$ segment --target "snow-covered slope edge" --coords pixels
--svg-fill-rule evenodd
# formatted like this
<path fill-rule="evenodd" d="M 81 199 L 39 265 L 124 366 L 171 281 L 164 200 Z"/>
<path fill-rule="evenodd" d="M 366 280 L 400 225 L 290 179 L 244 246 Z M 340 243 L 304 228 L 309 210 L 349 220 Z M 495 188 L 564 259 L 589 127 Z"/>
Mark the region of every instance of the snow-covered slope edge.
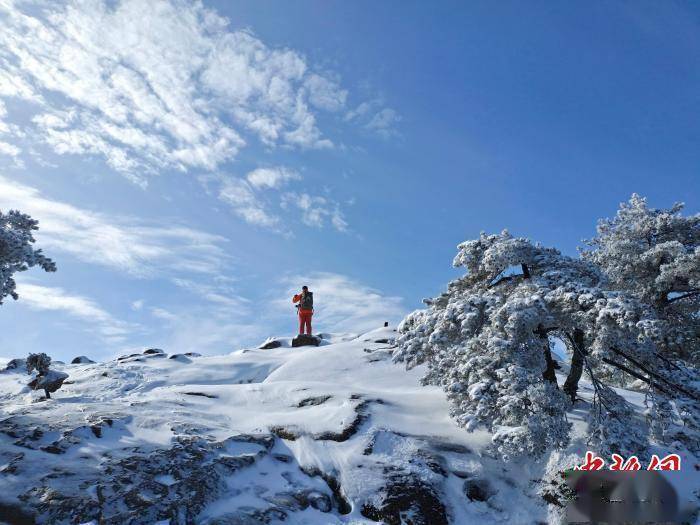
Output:
<path fill-rule="evenodd" d="M 204 357 L 149 354 L 103 363 L 57 366 L 71 376 L 52 400 L 37 402 L 39 394 L 23 388 L 28 376 L 20 372 L 0 372 L 0 522 L 19 523 L 190 524 L 248 524 L 280 522 L 295 524 L 388 523 L 440 524 L 445 523 L 541 523 L 547 520 L 546 504 L 539 494 L 544 465 L 532 461 L 508 466 L 485 453 L 491 436 L 485 432 L 467 433 L 452 422 L 442 390 L 420 386 L 421 369 L 408 372 L 390 361 L 394 330 L 385 327 L 356 337 L 328 336 L 320 347 L 290 348 L 287 339 L 280 348 L 240 350 L 227 356 Z"/>

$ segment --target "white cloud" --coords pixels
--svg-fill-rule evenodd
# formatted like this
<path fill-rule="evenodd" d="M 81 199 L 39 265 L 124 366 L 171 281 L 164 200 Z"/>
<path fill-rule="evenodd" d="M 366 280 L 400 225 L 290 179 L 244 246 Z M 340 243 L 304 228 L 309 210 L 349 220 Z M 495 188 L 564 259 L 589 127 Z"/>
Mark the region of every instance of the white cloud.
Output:
<path fill-rule="evenodd" d="M 246 177 L 249 183 L 256 188 L 270 188 L 277 189 L 287 182 L 293 180 L 300 180 L 301 176 L 296 172 L 290 169 L 283 167 L 272 167 L 270 168 L 258 168 L 248 173 Z"/>
<path fill-rule="evenodd" d="M 285 167 L 275 167 L 273 168 L 259 168 L 248 173 L 245 179 L 223 174 L 204 176 L 200 177 L 201 182 L 211 190 L 212 185 L 218 198 L 232 209 L 234 213 L 250 224 L 266 228 L 285 235 L 292 235 L 291 230 L 283 222 L 281 218 L 275 211 L 271 211 L 268 196 L 269 190 L 280 190 L 287 182 L 302 179 L 298 173 Z M 301 222 L 307 226 L 319 228 L 329 224 L 338 231 L 347 232 L 348 224 L 343 214 L 339 203 L 325 197 L 310 195 L 304 192 L 286 192 L 281 195 L 280 206 L 281 210 L 301 209 Z"/>
<path fill-rule="evenodd" d="M 326 198 L 321 196 L 312 196 L 307 193 L 302 193 L 288 192 L 283 194 L 281 206 L 285 209 L 292 207 L 299 209 L 302 213 L 301 221 L 309 227 L 321 228 L 329 222 L 332 227 L 341 232 L 347 232 L 348 225 L 338 203 L 333 202 Z"/>
<path fill-rule="evenodd" d="M 39 110 L 35 131 L 58 153 L 101 155 L 115 170 L 130 173 L 173 167 L 185 170 L 196 168 L 210 170 L 235 157 L 246 141 L 243 136 L 250 133 L 269 146 L 283 145 L 322 149 L 333 145 L 319 130 L 315 110 L 338 111 L 344 107 L 348 93 L 333 76 L 314 72 L 302 55 L 291 49 L 270 47 L 248 31 L 231 30 L 226 19 L 197 2 L 123 0 L 119 2 L 73 0 L 61 7 L 45 2 L 0 3 L 3 28 L 0 34 L 0 95 L 35 101 Z M 67 126 L 55 124 L 68 112 L 72 115 Z"/>
<path fill-rule="evenodd" d="M 222 268 L 230 263 L 230 258 L 222 247 L 228 240 L 222 237 L 175 224 L 153 224 L 129 217 L 115 217 L 83 209 L 44 197 L 34 188 L 0 177 L 0 209 L 17 208 L 33 216 L 40 221 L 37 237 L 42 247 L 49 253 L 58 252 L 69 253 L 81 260 L 109 267 L 139 277 L 151 277 L 181 273 L 195 273 L 215 276 Z"/>
<path fill-rule="evenodd" d="M 115 318 L 91 300 L 82 296 L 68 294 L 62 288 L 48 287 L 24 283 L 19 283 L 17 289 L 18 293 L 23 304 L 35 310 L 61 311 L 86 323 L 86 329 L 92 329 L 96 326 L 103 339 L 115 343 L 123 341 L 130 331 L 128 324 Z"/>
<path fill-rule="evenodd" d="M 348 93 L 347 90 L 341 89 L 339 84 L 336 80 L 316 74 L 310 74 L 305 81 L 305 85 L 309 92 L 309 100 L 313 106 L 330 111 L 340 111 L 345 105 Z"/>
<path fill-rule="evenodd" d="M 239 309 L 245 305 L 248 301 L 244 298 L 236 294 L 234 290 L 230 287 L 221 285 L 213 286 L 202 282 L 198 282 L 188 279 L 178 278 L 174 278 L 173 282 L 178 286 L 197 295 L 216 306 L 226 309 Z"/>
<path fill-rule="evenodd" d="M 388 107 L 384 107 L 384 101 L 380 98 L 363 102 L 356 107 L 345 114 L 344 120 L 357 122 L 361 123 L 364 128 L 373 132 L 385 138 L 397 135 L 396 126 L 402 119 L 396 110 Z"/>
<path fill-rule="evenodd" d="M 0 155 L 6 155 L 11 157 L 15 157 L 19 155 L 22 150 L 15 146 L 6 142 L 0 141 Z"/>
<path fill-rule="evenodd" d="M 241 179 L 229 176 L 219 176 L 220 184 L 218 195 L 219 199 L 229 205 L 233 211 L 247 222 L 258 226 L 275 229 L 279 222 L 279 218 L 269 213 L 260 198 L 255 194 L 253 189 L 249 183 Z"/>
<path fill-rule="evenodd" d="M 376 132 L 384 137 L 388 137 L 396 133 L 395 130 L 395 126 L 401 119 L 401 118 L 396 111 L 390 108 L 384 108 L 373 116 L 371 120 L 366 124 L 366 128 Z"/>
<path fill-rule="evenodd" d="M 347 112 L 345 116 L 345 121 L 351 121 L 359 118 L 364 116 L 371 111 L 373 106 L 376 103 L 373 101 L 365 101 L 360 104 L 354 109 Z"/>
<path fill-rule="evenodd" d="M 163 320 L 167 322 L 172 323 L 176 322 L 179 318 L 177 315 L 165 309 L 158 307 L 152 307 L 150 310 L 152 315 L 156 318 Z"/>
<path fill-rule="evenodd" d="M 35 92 L 30 83 L 25 80 L 24 76 L 17 67 L 5 61 L 1 62 L 4 67 L 0 68 L 0 96 L 15 97 L 39 103 L 43 101 Z M 0 13 L 4 7 L 0 5 Z"/>
<path fill-rule="evenodd" d="M 307 285 L 314 294 L 314 331 L 361 332 L 382 326 L 383 321 L 398 322 L 407 312 L 401 297 L 388 296 L 347 276 L 334 273 L 320 272 L 306 275 L 291 276 L 284 279 L 283 284 L 285 288 L 284 297 L 274 301 L 274 306 L 281 311 L 290 311 L 290 296 L 298 292 L 302 285 Z"/>

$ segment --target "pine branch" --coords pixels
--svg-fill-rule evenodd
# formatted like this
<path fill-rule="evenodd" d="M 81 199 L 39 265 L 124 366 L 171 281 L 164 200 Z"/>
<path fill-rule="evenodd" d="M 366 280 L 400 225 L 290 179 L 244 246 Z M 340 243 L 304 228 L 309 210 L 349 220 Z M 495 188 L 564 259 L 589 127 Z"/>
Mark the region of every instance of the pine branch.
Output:
<path fill-rule="evenodd" d="M 668 395 L 672 395 L 672 393 L 662 387 L 658 384 L 653 383 L 649 378 L 644 377 L 644 376 L 621 364 L 604 357 L 600 359 L 606 363 L 621 370 L 638 379 L 639 379 L 656 388 L 662 392 Z"/>
<path fill-rule="evenodd" d="M 612 351 L 626 359 L 632 363 L 640 369 L 645 372 L 650 376 L 662 381 L 671 387 L 684 394 L 694 399 L 699 399 L 697 395 L 691 392 L 668 380 L 662 376 L 650 370 L 640 362 L 616 348 L 611 348 Z"/>

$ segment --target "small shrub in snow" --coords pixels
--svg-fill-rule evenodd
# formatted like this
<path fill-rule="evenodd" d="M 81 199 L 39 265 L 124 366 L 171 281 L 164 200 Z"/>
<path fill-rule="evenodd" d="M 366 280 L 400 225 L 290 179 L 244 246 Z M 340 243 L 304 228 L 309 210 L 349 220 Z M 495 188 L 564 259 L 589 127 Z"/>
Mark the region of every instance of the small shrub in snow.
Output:
<path fill-rule="evenodd" d="M 29 354 L 26 363 L 27 368 L 27 372 L 31 374 L 35 370 L 40 376 L 48 372 L 51 362 L 51 358 L 47 354 L 43 353 L 37 354 Z"/>
<path fill-rule="evenodd" d="M 28 386 L 35 390 L 44 390 L 47 399 L 51 398 L 50 393 L 57 391 L 68 377 L 66 373 L 50 370 L 51 358 L 45 353 L 29 354 L 26 364 L 28 374 L 36 373 L 35 377 L 30 382 Z"/>

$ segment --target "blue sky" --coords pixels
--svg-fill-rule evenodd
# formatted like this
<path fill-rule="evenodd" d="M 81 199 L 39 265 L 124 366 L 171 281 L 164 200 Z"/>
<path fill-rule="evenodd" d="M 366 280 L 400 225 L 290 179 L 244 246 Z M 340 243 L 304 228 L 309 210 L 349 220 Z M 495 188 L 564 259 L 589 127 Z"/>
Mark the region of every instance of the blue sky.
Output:
<path fill-rule="evenodd" d="M 138 1 L 26 2 L 0 1 L 0 209 L 19 208 L 41 221 L 36 243 L 59 264 L 57 274 L 29 271 L 18 278 L 20 301 L 7 300 L 0 308 L 0 354 L 9 358 L 40 350 L 62 360 L 83 354 L 99 359 L 152 345 L 176 351 L 224 352 L 296 329 L 289 294 L 304 283 L 316 291 L 318 331 L 357 331 L 399 319 L 458 275 L 451 265 L 456 243 L 503 228 L 574 254 L 582 239 L 593 235 L 596 218 L 613 215 L 618 204 L 637 191 L 658 207 L 684 200 L 690 213 L 698 211 L 700 151 L 700 10 L 691 3 L 665 2 L 214 2 Z"/>

